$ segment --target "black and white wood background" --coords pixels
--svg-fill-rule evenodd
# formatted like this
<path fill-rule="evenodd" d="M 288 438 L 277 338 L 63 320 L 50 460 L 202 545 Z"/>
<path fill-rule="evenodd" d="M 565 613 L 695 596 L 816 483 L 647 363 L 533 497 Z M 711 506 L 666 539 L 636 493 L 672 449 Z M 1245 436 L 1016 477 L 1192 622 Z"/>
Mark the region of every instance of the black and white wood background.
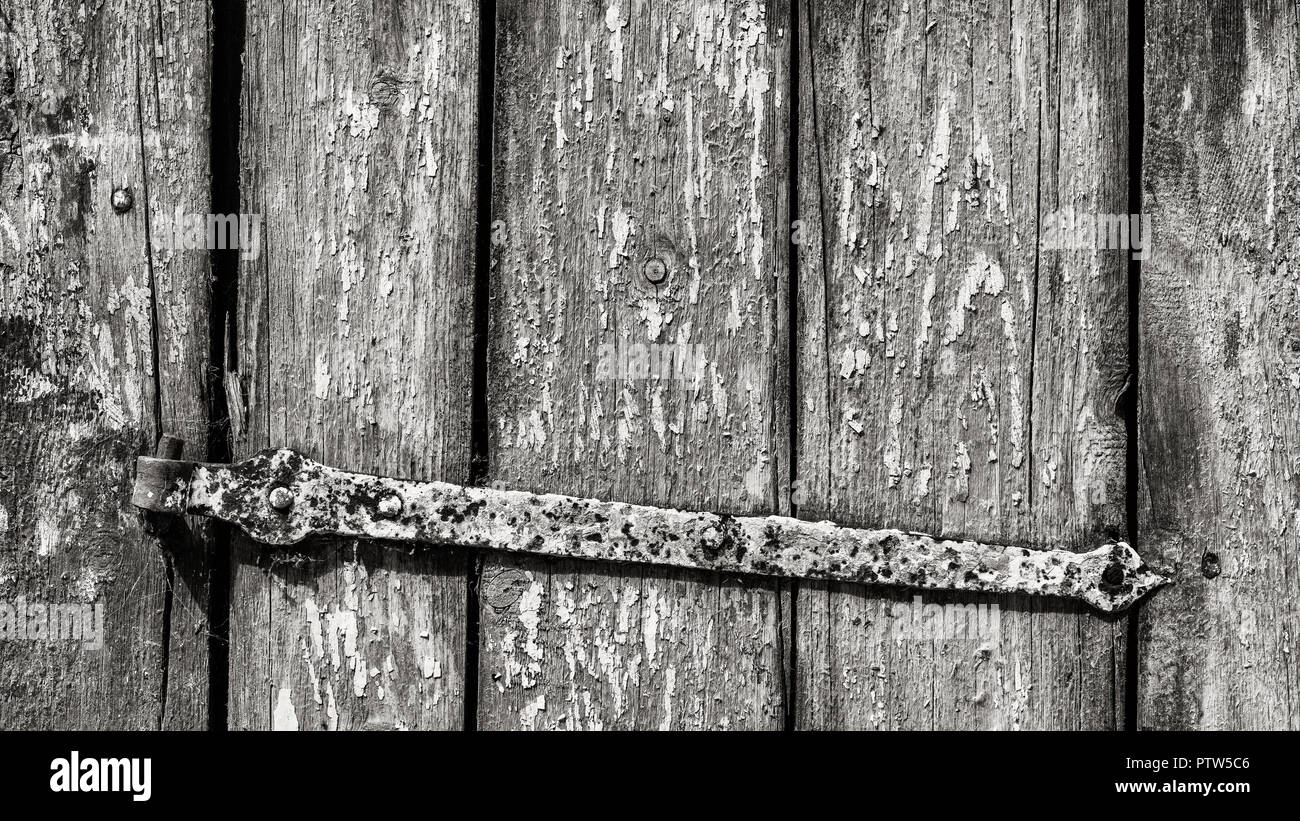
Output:
<path fill-rule="evenodd" d="M 105 646 L 0 640 L 0 728 L 1087 728 L 1299 728 L 1300 280 L 1290 269 L 1300 189 L 1296 110 L 1300 21 L 1290 0 L 800 0 L 561 0 L 541 5 L 520 0 L 0 0 L 0 600 L 103 603 Z M 185 438 L 188 458 L 224 460 L 283 445 L 347 469 L 738 513 L 771 512 L 1010 543 L 1084 549 L 1127 538 L 1177 583 L 1121 619 L 1041 598 L 999 599 L 997 642 L 896 641 L 871 629 L 908 595 L 849 585 L 797 584 L 340 541 L 275 552 L 204 522 L 160 531 L 126 504 L 134 461 L 165 431 Z M 1044 249 L 1048 214 L 1147 214 L 1152 242 L 1143 261 L 1111 248 Z M 601 380 L 595 370 L 603 345 L 696 345 L 707 363 L 703 380 Z M 165 248 L 158 227 L 174 214 L 259 214 L 259 254 Z M 662 282 L 645 275 L 650 259 L 665 262 Z"/>

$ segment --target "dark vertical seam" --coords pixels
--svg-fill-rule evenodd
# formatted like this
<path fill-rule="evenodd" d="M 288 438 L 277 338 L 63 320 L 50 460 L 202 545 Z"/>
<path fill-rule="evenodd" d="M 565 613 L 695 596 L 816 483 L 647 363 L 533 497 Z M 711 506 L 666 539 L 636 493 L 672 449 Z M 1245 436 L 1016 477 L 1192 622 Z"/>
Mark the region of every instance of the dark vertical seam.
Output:
<path fill-rule="evenodd" d="M 860 13 L 858 27 L 865 54 L 868 126 L 873 142 L 878 136 L 877 127 L 878 123 L 875 113 L 874 87 L 872 83 L 875 67 L 874 60 L 873 39 L 874 29 L 868 24 L 867 0 L 861 0 Z M 878 212 L 874 205 L 876 195 L 874 191 L 870 194 L 872 206 L 869 210 L 871 268 L 874 276 Z M 831 596 L 829 586 L 824 597 L 826 633 L 827 637 L 840 635 L 840 630 L 833 625 L 834 609 L 831 604 Z M 842 727 L 844 696 L 840 689 L 832 686 L 837 695 L 833 705 L 833 714 Z M 830 682 L 834 682 L 835 678 L 833 670 L 828 670 Z M 834 647 L 834 643 L 828 639 L 828 648 Z M 879 308 L 882 316 L 884 312 L 883 302 Z M 825 724 L 817 729 L 826 729 Z M 828 356 L 828 370 L 831 364 Z"/>
<path fill-rule="evenodd" d="M 921 134 L 930 133 L 934 135 L 935 131 L 930 131 L 924 127 L 925 121 L 925 83 L 929 66 L 929 41 L 928 34 L 930 21 L 929 12 L 929 0 L 925 1 L 923 8 L 923 13 L 921 33 L 922 45 L 922 56 L 921 71 L 919 81 L 919 117 L 922 125 Z M 929 678 L 929 690 L 930 724 L 929 729 L 933 730 L 938 729 L 937 712 L 937 673 L 932 667 Z M 937 109 L 940 83 L 936 82 L 934 92 Z M 933 206 L 935 184 L 942 185 L 941 183 L 931 183 L 931 205 Z M 939 196 L 940 211 L 942 215 L 942 195 Z M 932 658 L 937 657 L 933 652 L 933 639 L 931 639 Z M 937 132 L 937 110 L 934 122 Z M 942 243 L 942 226 L 940 232 L 940 243 Z M 925 174 L 929 175 L 929 168 L 928 163 Z M 937 264 L 937 259 L 930 264 Z M 935 139 L 932 137 L 932 147 Z M 972 107 L 974 102 L 972 94 Z M 942 525 L 942 521 L 936 524 Z M 930 230 L 927 225 L 926 231 Z"/>
<path fill-rule="evenodd" d="M 139 163 L 141 182 L 141 212 L 145 235 L 145 255 L 148 272 L 151 319 L 151 362 L 154 392 L 152 405 L 155 438 L 162 437 L 162 404 L 160 366 L 160 317 L 158 303 L 156 270 L 154 266 L 149 209 L 150 203 L 144 129 L 144 101 L 140 66 L 146 62 L 139 58 L 136 69 L 137 132 L 139 144 Z M 163 729 L 166 720 L 169 679 L 171 623 L 174 599 L 175 573 L 172 559 L 168 551 L 162 550 L 165 578 L 160 647 L 161 660 L 158 729 Z M 151 58 L 147 63 L 154 67 L 157 61 Z"/>
<path fill-rule="evenodd" d="M 480 6 L 478 57 L 477 185 L 473 317 L 474 334 L 473 369 L 471 392 L 471 449 L 470 482 L 476 485 L 485 484 L 489 475 L 488 366 L 490 323 L 490 284 L 492 260 L 493 160 L 493 136 L 494 132 L 496 5 L 495 0 L 485 0 Z M 472 553 L 468 559 L 466 586 L 466 620 L 463 730 L 470 731 L 477 729 L 479 673 L 480 591 L 483 564 L 480 556 Z"/>
<path fill-rule="evenodd" d="M 822 385 L 824 392 L 826 413 L 830 413 L 832 375 L 830 363 L 830 344 L 829 337 L 831 329 L 830 302 L 830 279 L 826 262 L 828 252 L 825 199 L 827 195 L 821 134 L 818 127 L 816 50 L 813 44 L 816 28 L 814 21 L 815 13 L 810 3 L 806 13 L 808 46 L 807 53 L 810 100 L 809 105 L 811 128 L 810 138 L 813 142 L 817 171 L 816 185 L 821 274 L 822 299 L 823 343 L 822 350 L 825 373 Z M 830 507 L 831 479 L 832 472 L 828 450 L 826 451 L 824 497 L 820 502 L 823 513 Z M 836 688 L 830 688 L 831 709 L 838 715 L 835 707 L 840 696 Z M 828 586 L 823 592 L 828 615 L 830 612 L 830 590 Z M 830 630 L 827 635 L 835 635 L 834 631 Z M 829 418 L 821 421 L 829 423 Z"/>
<path fill-rule="evenodd" d="M 1052 87 L 1045 92 L 1054 98 L 1053 115 L 1045 127 L 1053 129 L 1053 150 L 1051 173 L 1057 183 L 1054 187 L 1054 200 L 1050 205 L 1054 210 L 1060 206 L 1060 188 L 1062 131 L 1061 127 L 1062 113 L 1061 90 L 1063 69 L 1061 56 L 1062 52 L 1061 37 L 1062 27 L 1060 1 L 1056 1 L 1054 10 L 1049 12 L 1049 25 L 1054 25 L 1048 36 L 1049 61 L 1046 80 Z M 1034 296 L 1034 324 L 1032 342 L 1036 352 L 1037 336 L 1037 325 L 1040 284 L 1040 272 L 1037 266 L 1037 261 L 1041 259 L 1041 248 L 1036 248 L 1036 264 Z M 1030 462 L 1030 504 L 1033 511 L 1033 491 L 1034 483 L 1032 458 Z M 1040 157 L 1039 192 L 1039 209 L 1041 218 L 1042 161 Z M 1041 246 L 1041 225 L 1036 235 Z M 1041 132 L 1040 128 L 1040 156 L 1041 152 Z"/>
<path fill-rule="evenodd" d="M 787 381 L 789 509 L 788 516 L 798 518 L 799 496 L 795 491 L 799 481 L 799 343 L 799 246 L 793 232 L 789 232 L 787 254 L 788 276 L 787 299 Z M 799 0 L 793 0 L 789 9 L 788 105 L 787 152 L 787 215 L 792 226 L 798 226 L 800 214 L 799 142 L 800 138 L 800 69 L 801 5 Z M 787 665 L 782 680 L 784 687 L 784 731 L 796 730 L 796 702 L 798 695 L 798 599 L 800 587 L 798 580 L 792 580 L 787 587 L 789 594 L 789 613 L 787 621 L 780 611 L 782 605 L 781 596 L 777 595 L 778 621 L 788 632 L 780 649 L 782 662 Z"/>
<path fill-rule="evenodd" d="M 1043 216 L 1042 205 L 1043 178 L 1044 174 L 1042 145 L 1043 135 L 1043 108 L 1045 100 L 1040 96 L 1036 101 L 1035 195 L 1035 239 L 1031 305 L 1027 415 L 1026 455 L 1027 487 L 1026 498 L 1031 525 L 1040 518 L 1034 504 L 1034 489 L 1035 485 L 1034 456 L 1035 451 L 1034 428 L 1035 379 L 1036 375 L 1039 300 L 1042 243 L 1041 232 Z M 1046 22 L 1048 28 L 1046 40 L 1047 56 L 1047 68 L 1044 79 L 1046 83 L 1051 83 L 1054 53 L 1052 37 L 1055 29 L 1059 29 L 1059 22 L 1054 27 L 1052 11 L 1049 6 Z M 1013 73 L 1014 55 L 1009 48 L 1009 80 Z M 1014 42 L 1009 30 L 1009 42 Z M 1039 93 L 1044 93 L 1047 89 L 1041 89 Z"/>
<path fill-rule="evenodd" d="M 829 288 L 830 284 L 826 269 L 825 257 L 827 253 L 825 207 L 826 187 L 822 154 L 821 135 L 817 125 L 815 49 L 811 47 L 811 38 L 815 29 L 813 22 L 814 13 L 810 6 L 807 11 L 807 26 L 810 45 L 808 52 L 808 68 L 812 130 L 811 138 L 814 144 L 817 164 L 817 185 L 819 230 L 820 236 L 823 309 L 823 351 L 825 374 L 823 386 L 828 414 L 831 392 L 830 347 L 829 339 L 830 329 Z M 825 483 L 827 498 L 821 501 L 823 509 L 828 505 L 831 476 L 830 461 L 827 457 Z"/>
<path fill-rule="evenodd" d="M 211 8 L 212 43 L 209 146 L 211 177 L 211 208 L 213 214 L 241 214 L 242 168 L 239 147 L 242 113 L 240 102 L 246 14 L 245 0 L 215 0 Z M 225 379 L 238 377 L 238 330 L 235 314 L 238 306 L 239 248 L 211 249 L 211 277 L 209 310 L 208 433 L 206 445 L 209 460 L 228 461 L 234 457 Z M 208 531 L 210 538 L 209 596 L 207 618 L 209 626 L 209 730 L 227 730 L 228 716 L 231 531 L 227 525 L 214 523 Z"/>
<path fill-rule="evenodd" d="M 256 377 L 259 381 L 264 373 L 264 426 L 265 436 L 258 446 L 270 448 L 274 414 L 274 405 L 272 381 L 273 367 L 271 338 L 271 281 L 269 260 L 260 261 L 257 267 L 261 282 L 260 301 L 257 320 L 259 325 Z M 267 628 L 264 632 L 266 667 L 270 680 L 278 682 L 273 669 L 276 662 L 274 624 L 275 585 L 272 576 L 275 566 L 274 561 L 266 561 L 260 564 L 266 597 Z M 282 57 L 289 53 L 285 38 L 290 26 L 282 6 L 279 23 L 280 45 L 280 81 L 283 87 L 289 87 L 288 64 Z M 275 694 L 273 686 L 267 686 L 265 713 L 270 727 L 273 722 Z M 258 160 L 265 162 L 269 151 L 264 133 L 256 133 Z M 260 204 L 266 203 L 263 178 L 258 167 L 255 188 Z M 274 248 L 270 227 L 264 225 L 265 239 L 263 244 L 267 249 Z M 265 19 L 261 19 L 258 34 L 265 36 L 267 27 Z M 269 75 L 272 66 L 263 64 L 263 71 Z M 250 93 L 249 110 L 251 115 L 254 103 Z M 264 88 L 257 88 L 259 98 L 264 94 Z M 262 83 L 268 83 L 269 79 L 263 76 Z"/>
<path fill-rule="evenodd" d="M 159 315 L 156 273 L 152 253 L 151 224 L 149 214 L 149 199 L 148 170 L 145 166 L 145 150 L 143 98 L 141 72 L 137 64 L 136 79 L 137 107 L 137 132 L 139 141 L 141 181 L 141 200 L 140 207 L 145 234 L 145 254 L 148 271 L 151 318 L 151 355 L 152 379 L 154 392 L 152 406 L 156 436 L 161 436 L 162 410 L 160 367 L 160 351 Z"/>
<path fill-rule="evenodd" d="M 1126 433 L 1126 526 L 1128 538 L 1133 545 L 1139 544 L 1138 517 L 1139 493 L 1138 415 L 1139 403 L 1140 307 L 1141 261 L 1130 253 L 1128 268 L 1128 354 L 1129 378 L 1125 409 Z M 1145 114 L 1144 83 L 1145 59 L 1145 2 L 1129 6 L 1128 31 L 1128 205 L 1129 214 L 1140 214 L 1142 207 L 1142 157 Z M 1139 665 L 1139 627 L 1141 603 L 1130 609 L 1127 619 L 1127 640 L 1125 650 L 1125 685 L 1124 728 L 1128 731 L 1138 730 Z"/>

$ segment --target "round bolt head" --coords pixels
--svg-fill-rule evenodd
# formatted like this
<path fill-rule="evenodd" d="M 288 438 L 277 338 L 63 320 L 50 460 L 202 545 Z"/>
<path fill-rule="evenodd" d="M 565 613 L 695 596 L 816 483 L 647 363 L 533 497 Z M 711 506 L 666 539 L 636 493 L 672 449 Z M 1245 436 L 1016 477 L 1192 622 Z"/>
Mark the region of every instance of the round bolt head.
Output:
<path fill-rule="evenodd" d="M 271 507 L 277 510 L 286 510 L 294 504 L 294 494 L 288 487 L 282 486 L 277 486 L 271 489 L 268 499 Z"/>
<path fill-rule="evenodd" d="M 111 197 L 111 204 L 114 210 L 118 213 L 126 213 L 132 209 L 134 202 L 133 193 L 129 187 L 123 187 L 113 190 Z"/>
<path fill-rule="evenodd" d="M 403 500 L 395 493 L 389 492 L 379 498 L 376 506 L 378 515 L 383 518 L 393 518 L 399 515 L 403 508 Z"/>
<path fill-rule="evenodd" d="M 643 266 L 643 273 L 647 280 L 655 284 L 663 282 L 667 276 L 667 266 L 661 258 L 657 257 L 653 257 L 646 260 Z"/>

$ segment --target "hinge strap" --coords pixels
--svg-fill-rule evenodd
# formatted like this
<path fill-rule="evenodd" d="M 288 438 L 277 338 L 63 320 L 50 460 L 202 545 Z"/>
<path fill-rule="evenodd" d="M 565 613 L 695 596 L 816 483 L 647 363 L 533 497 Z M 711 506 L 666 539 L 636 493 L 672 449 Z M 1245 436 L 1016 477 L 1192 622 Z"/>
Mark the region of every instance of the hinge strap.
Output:
<path fill-rule="evenodd" d="M 777 516 L 732 516 L 545 494 L 396 479 L 341 471 L 318 463 L 291 449 L 268 450 L 237 464 L 209 464 L 140 456 L 132 501 L 137 507 L 156 512 L 210 516 L 238 526 L 255 540 L 273 545 L 295 544 L 310 536 L 334 536 L 462 546 L 572 558 L 641 563 L 731 573 L 887 585 L 921 589 L 1056 596 L 1080 600 L 1104 612 L 1119 612 L 1167 581 L 1125 543 L 1108 544 L 1083 554 L 1061 549 L 1043 550 L 947 539 L 889 529 L 859 529 Z"/>

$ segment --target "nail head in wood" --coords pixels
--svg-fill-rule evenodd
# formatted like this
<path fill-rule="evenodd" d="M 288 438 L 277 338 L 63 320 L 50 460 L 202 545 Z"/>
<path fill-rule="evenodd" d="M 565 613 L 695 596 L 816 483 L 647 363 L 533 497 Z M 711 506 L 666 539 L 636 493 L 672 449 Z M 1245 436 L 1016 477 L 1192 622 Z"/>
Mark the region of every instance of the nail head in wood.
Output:
<path fill-rule="evenodd" d="M 114 210 L 120 214 L 128 212 L 132 209 L 134 202 L 133 191 L 128 187 L 120 187 L 113 191 L 111 197 L 111 204 Z"/>

